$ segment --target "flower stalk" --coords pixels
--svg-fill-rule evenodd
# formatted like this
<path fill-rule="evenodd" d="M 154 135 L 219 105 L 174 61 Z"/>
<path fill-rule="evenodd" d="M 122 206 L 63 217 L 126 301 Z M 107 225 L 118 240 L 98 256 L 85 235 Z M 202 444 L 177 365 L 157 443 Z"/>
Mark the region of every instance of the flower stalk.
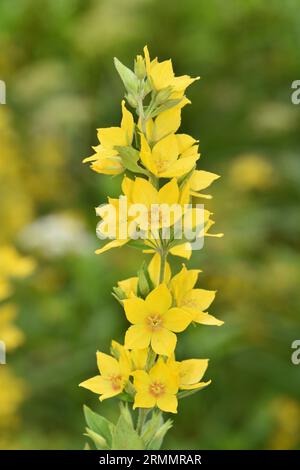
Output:
<path fill-rule="evenodd" d="M 92 440 L 96 449 L 159 449 L 167 432 L 172 426 L 172 420 L 164 418 L 163 413 L 177 413 L 178 399 L 186 397 L 207 387 L 211 381 L 202 381 L 208 365 L 208 359 L 186 359 L 179 361 L 175 356 L 178 334 L 186 330 L 190 324 L 221 326 L 223 322 L 207 312 L 214 299 L 216 292 L 195 287 L 200 270 L 183 268 L 175 274 L 171 272 L 168 257 L 173 256 L 189 259 L 195 246 L 201 237 L 210 236 L 219 237 L 223 234 L 211 234 L 209 230 L 214 223 L 208 210 L 195 204 L 195 199 L 211 197 L 200 192 L 208 187 L 219 176 L 209 172 L 195 169 L 199 157 L 197 140 L 186 134 L 178 132 L 181 122 L 181 110 L 190 102 L 185 95 L 186 88 L 199 78 L 192 78 L 186 75 L 175 76 L 171 60 L 160 62 L 156 59 L 150 60 L 148 48 L 144 47 L 144 56 L 138 55 L 134 63 L 134 71 L 128 68 L 115 58 L 115 66 L 125 87 L 125 98 L 133 113 L 128 110 L 124 99 L 122 103 L 122 118 L 120 127 L 98 128 L 99 145 L 94 148 L 95 153 L 83 161 L 89 163 L 95 172 L 108 175 L 123 175 L 121 187 L 122 193 L 119 199 L 109 198 L 108 204 L 99 206 L 95 211 L 101 219 L 97 227 L 97 234 L 101 240 L 109 238 L 95 253 L 99 254 L 126 245 L 140 249 L 152 259 L 143 263 L 136 276 L 119 282 L 113 289 L 113 295 L 121 305 L 129 324 L 124 340 L 120 343 L 113 340 L 111 344 L 111 355 L 98 351 L 96 355 L 99 374 L 82 382 L 81 386 L 97 394 L 101 402 L 114 397 L 120 400 L 120 414 L 116 425 L 85 407 L 85 416 L 87 423 L 86 435 Z M 188 238 L 179 222 L 188 217 L 190 229 L 194 229 L 192 238 Z M 114 209 L 114 226 L 109 225 L 108 209 Z M 136 424 L 130 409 L 138 410 Z M 140 211 L 138 217 L 133 216 L 137 205 Z M 200 211 L 202 216 L 201 225 L 196 217 Z M 125 199 L 127 204 L 125 212 L 122 205 Z M 148 104 L 143 104 L 146 96 Z M 177 212 L 170 212 L 175 207 Z"/>

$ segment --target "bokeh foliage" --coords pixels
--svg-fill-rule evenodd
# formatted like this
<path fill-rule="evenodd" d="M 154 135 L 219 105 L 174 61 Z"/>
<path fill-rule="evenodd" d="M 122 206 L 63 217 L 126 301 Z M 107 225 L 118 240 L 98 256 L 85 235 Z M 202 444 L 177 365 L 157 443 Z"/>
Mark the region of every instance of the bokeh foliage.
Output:
<path fill-rule="evenodd" d="M 183 2 L 148 0 L 66 0 L 62 1 L 2 0 L 0 6 L 0 78 L 7 83 L 7 105 L 0 108 L 1 156 L 0 167 L 1 221 L 0 244 L 12 244 L 36 260 L 36 272 L 28 279 L 15 281 L 13 302 L 19 306 L 18 327 L 24 334 L 24 344 L 8 356 L 8 365 L 0 367 L 0 387 L 7 392 L 8 367 L 15 380 L 9 385 L 25 392 L 22 400 L 18 396 L 12 423 L 0 424 L 0 446 L 7 448 L 82 448 L 84 441 L 82 404 L 87 403 L 113 420 L 117 410 L 113 400 L 102 404 L 87 392 L 78 388 L 78 383 L 95 373 L 95 349 L 108 350 L 110 338 L 120 339 L 126 324 L 122 310 L 109 293 L 118 280 L 131 276 L 141 260 L 139 253 L 125 248 L 96 257 L 92 252 L 98 244 L 94 235 L 96 220 L 93 207 L 103 202 L 106 194 L 115 195 L 121 179 L 97 175 L 81 164 L 82 158 L 90 154 L 90 146 L 96 144 L 96 128 L 118 124 L 123 88 L 113 67 L 112 58 L 117 55 L 126 65 L 147 43 L 152 55 L 173 59 L 176 73 L 203 77 L 188 92 L 193 104 L 183 115 L 183 130 L 200 139 L 201 158 L 198 167 L 221 174 L 222 178 L 213 187 L 214 198 L 207 206 L 216 214 L 217 230 L 225 232 L 224 239 L 206 241 L 205 250 L 196 254 L 189 266 L 202 269 L 201 280 L 203 288 L 219 289 L 213 312 L 227 323 L 221 328 L 198 327 L 179 340 L 181 357 L 210 357 L 210 366 L 206 377 L 214 380 L 206 390 L 181 403 L 173 431 L 166 439 L 165 447 L 184 449 L 211 448 L 300 448 L 300 368 L 291 363 L 291 342 L 299 337 L 300 229 L 299 207 L 300 193 L 300 108 L 291 103 L 291 82 L 299 78 L 299 2 L 295 0 L 264 2 L 260 0 L 187 0 Z M 2 392 L 1 409 L 8 409 L 12 394 Z"/>

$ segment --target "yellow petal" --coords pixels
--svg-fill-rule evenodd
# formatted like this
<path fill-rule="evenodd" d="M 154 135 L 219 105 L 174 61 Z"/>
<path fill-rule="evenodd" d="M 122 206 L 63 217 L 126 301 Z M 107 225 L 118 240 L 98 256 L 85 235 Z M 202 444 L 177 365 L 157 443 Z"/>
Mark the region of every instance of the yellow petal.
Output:
<path fill-rule="evenodd" d="M 171 205 L 173 204 L 177 204 L 179 199 L 179 191 L 178 184 L 175 178 L 174 178 L 169 182 L 167 183 L 159 190 L 158 195 L 159 203 L 162 204 L 167 204 Z"/>
<path fill-rule="evenodd" d="M 130 327 L 129 328 L 126 333 L 125 338 L 125 347 L 129 349 L 143 349 L 148 347 L 150 343 L 151 336 L 151 332 L 150 331 L 145 325 L 139 325 L 134 325 Z"/>
<path fill-rule="evenodd" d="M 152 150 L 152 156 L 154 160 L 159 175 L 163 175 L 173 163 L 175 163 L 179 155 L 178 151 L 178 147 L 176 138 L 174 134 L 171 134 L 161 140 L 155 144 Z"/>
<path fill-rule="evenodd" d="M 154 285 L 154 286 L 158 286 L 159 282 L 160 272 L 161 257 L 160 257 L 159 253 L 155 253 L 150 262 L 148 266 L 148 272 L 151 280 Z M 171 277 L 171 271 L 170 266 L 168 262 L 166 262 L 165 265 L 165 269 L 163 282 L 167 284 L 168 284 L 169 281 Z"/>
<path fill-rule="evenodd" d="M 144 54 L 146 67 L 147 74 L 149 77 L 151 69 L 150 61 L 150 57 L 147 45 L 146 45 L 143 50 Z"/>
<path fill-rule="evenodd" d="M 157 354 L 169 356 L 174 352 L 177 342 L 177 338 L 175 334 L 165 328 L 161 328 L 161 329 L 154 331 L 151 338 L 151 344 L 153 349 Z"/>
<path fill-rule="evenodd" d="M 105 380 L 99 375 L 97 375 L 85 381 L 80 383 L 79 386 L 87 389 L 93 392 L 93 393 L 102 394 L 103 390 L 107 390 L 107 380 Z"/>
<path fill-rule="evenodd" d="M 200 382 L 195 384 L 180 386 L 180 389 L 184 390 L 188 390 L 201 389 L 207 387 L 211 382 L 211 380 L 210 380 L 206 382 Z"/>
<path fill-rule="evenodd" d="M 188 309 L 190 311 L 195 313 L 198 311 L 202 312 L 208 308 L 214 300 L 217 291 L 213 291 L 201 289 L 193 289 L 184 296 L 182 300 L 181 306 Z"/>
<path fill-rule="evenodd" d="M 175 332 L 179 332 L 184 331 L 191 322 L 193 318 L 192 317 L 191 315 L 182 309 L 178 308 L 172 308 L 165 313 L 164 313 L 162 317 L 163 319 L 163 326 L 169 330 Z"/>
<path fill-rule="evenodd" d="M 192 252 L 191 245 L 188 241 L 184 243 L 171 248 L 169 252 L 173 255 L 176 256 L 182 257 L 188 259 L 190 259 Z"/>
<path fill-rule="evenodd" d="M 146 303 L 143 299 L 136 297 L 131 297 L 133 298 L 125 299 L 123 302 L 124 307 L 126 316 L 129 322 L 133 324 L 140 324 L 144 322 L 147 316 L 149 316 L 149 311 L 147 307 Z"/>
<path fill-rule="evenodd" d="M 166 412 L 177 413 L 178 401 L 176 396 L 175 395 L 167 394 L 163 394 L 162 396 L 158 397 L 157 401 L 157 405 L 161 410 Z"/>
<path fill-rule="evenodd" d="M 125 240 L 114 240 L 108 243 L 101 248 L 98 249 L 94 252 L 97 254 L 101 254 L 111 249 L 123 246 L 125 244 L 130 240 L 127 239 Z"/>
<path fill-rule="evenodd" d="M 146 205 L 148 208 L 152 204 L 156 204 L 158 201 L 158 195 L 157 191 L 151 183 L 145 179 L 141 178 L 136 178 L 133 186 L 132 193 L 132 197 L 133 203 L 142 204 Z"/>
<path fill-rule="evenodd" d="M 169 178 L 178 177 L 182 176 L 191 171 L 195 164 L 198 158 L 198 156 L 194 156 L 196 157 L 190 157 L 182 158 L 174 162 L 165 170 L 159 173 L 160 178 L 161 177 L 165 177 Z"/>
<path fill-rule="evenodd" d="M 152 153 L 151 148 L 150 148 L 148 143 L 143 134 L 140 134 L 141 138 L 141 143 L 140 158 L 143 164 L 149 171 L 157 176 L 157 168 L 154 161 L 152 157 Z"/>
<path fill-rule="evenodd" d="M 182 75 L 184 76 L 175 77 L 173 80 L 173 87 L 175 91 L 183 91 L 190 85 L 195 81 L 200 79 L 200 77 L 192 78 L 191 77 L 187 75 Z"/>
<path fill-rule="evenodd" d="M 204 375 L 205 372 L 208 366 L 208 359 L 190 359 L 179 362 L 179 371 L 180 387 L 184 385 L 189 385 L 194 384 L 200 381 Z"/>
<path fill-rule="evenodd" d="M 193 321 L 197 322 L 196 323 L 214 326 L 220 326 L 224 324 L 224 322 L 207 313 L 203 312 L 199 312 L 193 315 Z"/>
<path fill-rule="evenodd" d="M 172 278 L 170 285 L 177 303 L 178 307 L 180 303 L 185 294 L 192 290 L 195 285 L 197 281 L 198 275 L 201 270 L 193 269 L 188 271 L 184 264 L 181 271 Z"/>
<path fill-rule="evenodd" d="M 119 364 L 117 360 L 111 356 L 101 352 L 97 351 L 96 355 L 97 357 L 97 362 L 98 368 L 102 376 L 108 376 L 112 374 L 119 374 L 120 372 Z"/>
<path fill-rule="evenodd" d="M 136 390 L 140 392 L 144 392 L 148 390 L 149 388 L 150 382 L 150 378 L 147 372 L 143 370 L 138 370 L 134 372 L 133 371 L 132 375 L 134 379 L 134 386 Z"/>
<path fill-rule="evenodd" d="M 151 408 L 155 406 L 156 402 L 156 400 L 154 396 L 147 392 L 137 392 L 134 399 L 133 409 L 140 408 Z"/>
<path fill-rule="evenodd" d="M 169 309 L 172 304 L 172 297 L 169 290 L 165 284 L 161 284 L 149 293 L 145 300 L 145 302 L 148 312 L 159 314 L 163 314 Z"/>
<path fill-rule="evenodd" d="M 125 104 L 125 100 L 122 100 L 122 116 L 121 127 L 125 134 L 127 142 L 127 145 L 131 145 L 133 139 L 134 125 L 134 120 L 132 115 L 126 108 Z"/>
<path fill-rule="evenodd" d="M 211 183 L 220 177 L 219 175 L 209 172 L 201 170 L 195 170 L 192 175 L 190 179 L 190 186 L 192 191 L 199 191 L 206 188 L 211 185 Z"/>
<path fill-rule="evenodd" d="M 143 349 L 135 350 L 134 350 L 130 352 L 132 364 L 133 365 L 133 369 L 143 369 L 145 368 L 148 356 L 148 348 Z"/>
<path fill-rule="evenodd" d="M 120 287 L 128 299 L 128 297 L 132 294 L 136 295 L 137 293 L 138 277 L 132 277 L 122 281 L 118 281 L 118 287 Z"/>
<path fill-rule="evenodd" d="M 156 90 L 160 90 L 169 86 L 172 82 L 174 76 L 171 59 L 155 64 L 152 68 L 151 66 L 151 72 L 150 74 L 153 85 Z"/>
<path fill-rule="evenodd" d="M 176 106 L 159 114 L 155 120 L 155 124 L 152 133 L 152 141 L 156 142 L 164 138 L 169 134 L 173 134 L 177 131 L 180 126 L 181 122 L 181 109 Z"/>
<path fill-rule="evenodd" d="M 109 128 L 102 128 L 98 129 L 98 136 L 99 140 L 104 147 L 108 149 L 113 147 L 116 146 L 126 146 L 127 144 L 127 139 L 126 134 L 122 128 L 118 127 L 111 127 Z"/>
<path fill-rule="evenodd" d="M 177 134 L 176 136 L 177 140 L 178 148 L 180 154 L 184 152 L 189 148 L 194 145 L 197 141 L 194 138 L 187 134 Z"/>

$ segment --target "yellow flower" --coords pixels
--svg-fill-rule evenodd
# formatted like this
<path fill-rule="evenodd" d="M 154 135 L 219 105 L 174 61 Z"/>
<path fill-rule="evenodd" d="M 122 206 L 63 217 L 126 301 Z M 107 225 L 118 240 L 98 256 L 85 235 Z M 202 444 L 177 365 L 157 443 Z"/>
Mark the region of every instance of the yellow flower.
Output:
<path fill-rule="evenodd" d="M 136 370 L 143 369 L 146 367 L 147 360 L 148 356 L 148 348 L 128 351 L 124 346 L 119 343 L 113 340 L 111 344 L 112 354 L 118 359 L 122 354 L 127 356 L 130 365 L 130 369 L 132 372 Z"/>
<path fill-rule="evenodd" d="M 168 209 L 174 204 L 182 204 L 186 203 L 179 189 L 176 179 L 173 179 L 158 190 L 147 180 L 139 177 L 134 180 L 124 177 L 122 185 L 123 194 L 127 197 L 127 212 L 121 213 L 120 208 L 123 200 L 118 199 L 109 199 L 109 203 L 116 209 L 116 222 L 111 231 L 116 238 L 109 242 L 101 248 L 96 250 L 96 254 L 100 254 L 110 249 L 122 246 L 129 242 L 133 230 L 138 226 L 141 230 L 145 232 L 144 241 L 146 245 L 149 244 L 149 240 L 153 240 L 153 228 L 157 229 L 162 226 L 166 227 L 174 224 L 177 216 L 176 210 L 170 212 Z M 106 206 L 101 206 L 95 210 L 97 215 L 101 216 L 103 220 L 98 226 L 97 231 L 99 238 L 103 238 L 104 230 L 109 224 L 109 217 L 106 218 Z M 139 205 L 138 213 L 130 215 L 133 203 Z M 165 204 L 162 208 L 158 206 L 162 204 Z"/>
<path fill-rule="evenodd" d="M 205 382 L 201 382 L 202 377 L 203 377 L 208 366 L 208 359 L 191 359 L 178 362 L 173 359 L 175 358 L 169 358 L 167 362 L 169 366 L 174 368 L 175 373 L 178 374 L 179 382 L 179 388 L 182 390 L 188 390 L 199 389 L 203 388 L 207 386 L 211 383 L 211 380 Z"/>
<path fill-rule="evenodd" d="M 22 331 L 12 323 L 15 319 L 17 314 L 17 310 L 14 304 L 6 304 L 0 307 L 0 339 L 4 341 L 7 348 L 7 350 L 12 350 L 18 347 L 23 343 L 24 339 L 24 335 Z"/>
<path fill-rule="evenodd" d="M 22 278 L 27 276 L 31 274 L 35 268 L 35 264 L 32 258 L 23 256 L 21 256 L 13 246 L 8 245 L 0 246 L 0 257 L 1 261 L 0 270 L 0 277 L 8 277 Z"/>
<path fill-rule="evenodd" d="M 191 315 L 194 322 L 202 324 L 221 326 L 224 322 L 217 319 L 205 311 L 214 300 L 216 292 L 202 289 L 193 289 L 197 281 L 199 270 L 187 270 L 184 264 L 182 270 L 176 275 L 172 279 L 170 283 L 171 290 L 175 299 L 177 307 L 178 307 L 186 311 Z"/>
<path fill-rule="evenodd" d="M 129 349 L 142 349 L 147 348 L 150 343 L 155 353 L 162 355 L 170 356 L 174 351 L 177 340 L 175 333 L 184 331 L 190 323 L 192 319 L 191 315 L 185 310 L 178 308 L 171 308 L 172 304 L 172 297 L 168 289 L 165 284 L 161 284 L 148 294 L 145 300 L 135 297 L 123 301 L 126 316 L 129 321 L 133 325 L 127 330 L 125 338 L 125 347 Z"/>
<path fill-rule="evenodd" d="M 101 144 L 93 148 L 96 152 L 90 157 L 84 159 L 83 162 L 92 162 L 91 167 L 95 172 L 106 174 L 117 174 L 122 173 L 124 169 L 121 158 L 118 153 L 116 146 L 131 146 L 133 138 L 134 128 L 134 120 L 132 114 L 126 109 L 124 99 L 122 102 L 122 117 L 121 126 L 119 127 L 102 128 L 98 129 L 98 138 Z"/>
<path fill-rule="evenodd" d="M 133 373 L 134 379 L 134 385 L 136 392 L 133 408 L 151 408 L 156 406 L 163 411 L 168 412 L 177 413 L 177 407 L 178 403 L 176 395 L 178 388 L 178 378 L 171 367 L 169 367 L 160 357 L 157 362 L 148 373 L 144 371 L 140 370 Z"/>
<path fill-rule="evenodd" d="M 143 135 L 141 135 L 141 145 L 140 158 L 145 167 L 153 174 L 157 177 L 171 178 L 182 176 L 192 170 L 199 156 L 198 150 L 198 146 L 193 144 L 197 141 L 189 136 L 182 134 L 177 135 L 173 134 L 170 134 L 157 142 L 151 149 L 147 141 Z"/>
<path fill-rule="evenodd" d="M 100 395 L 100 401 L 117 395 L 122 392 L 128 380 L 131 370 L 127 355 L 121 353 L 119 360 L 118 360 L 111 356 L 98 351 L 97 354 L 97 363 L 100 374 L 79 384 L 79 386 L 86 388 L 95 393 Z"/>
<path fill-rule="evenodd" d="M 157 59 L 150 60 L 149 52 L 147 46 L 144 46 L 144 52 L 147 75 L 153 88 L 157 91 L 161 90 L 168 87 L 172 87 L 172 98 L 182 97 L 186 88 L 196 80 L 197 80 L 201 77 L 191 78 L 190 76 L 186 75 L 175 77 L 173 70 L 172 62 L 170 59 L 159 63 Z"/>
<path fill-rule="evenodd" d="M 158 114 L 155 119 L 149 118 L 146 123 L 146 132 L 145 136 L 149 144 L 152 145 L 165 137 L 170 134 L 175 134 L 179 128 L 181 123 L 181 110 L 185 105 L 191 103 L 187 98 L 183 98 L 177 105 L 169 109 Z M 142 131 L 140 119 L 139 121 L 139 127 Z M 190 138 L 194 143 L 196 142 L 194 139 Z"/>
<path fill-rule="evenodd" d="M 213 196 L 200 193 L 201 190 L 205 189 L 212 184 L 212 182 L 219 178 L 220 176 L 216 174 L 209 172 L 201 170 L 195 170 L 192 175 L 189 181 L 190 189 L 190 194 L 193 196 L 209 199 Z"/>

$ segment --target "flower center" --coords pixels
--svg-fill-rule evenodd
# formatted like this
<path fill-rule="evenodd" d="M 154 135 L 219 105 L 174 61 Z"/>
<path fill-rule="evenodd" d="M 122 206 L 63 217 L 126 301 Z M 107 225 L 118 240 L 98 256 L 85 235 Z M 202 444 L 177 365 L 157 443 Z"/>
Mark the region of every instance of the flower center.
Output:
<path fill-rule="evenodd" d="M 165 385 L 159 382 L 153 382 L 149 387 L 149 393 L 156 397 L 156 398 L 164 394 L 165 390 Z"/>
<path fill-rule="evenodd" d="M 157 166 L 158 173 L 161 173 L 167 170 L 170 164 L 168 159 L 156 159 L 155 162 L 156 168 Z"/>
<path fill-rule="evenodd" d="M 147 323 L 151 330 L 156 330 L 160 328 L 162 323 L 162 319 L 160 315 L 156 314 L 153 314 L 147 317 Z"/>
<path fill-rule="evenodd" d="M 121 387 L 122 380 L 122 376 L 120 375 L 111 375 L 110 377 L 111 385 L 114 390 L 119 390 Z"/>

